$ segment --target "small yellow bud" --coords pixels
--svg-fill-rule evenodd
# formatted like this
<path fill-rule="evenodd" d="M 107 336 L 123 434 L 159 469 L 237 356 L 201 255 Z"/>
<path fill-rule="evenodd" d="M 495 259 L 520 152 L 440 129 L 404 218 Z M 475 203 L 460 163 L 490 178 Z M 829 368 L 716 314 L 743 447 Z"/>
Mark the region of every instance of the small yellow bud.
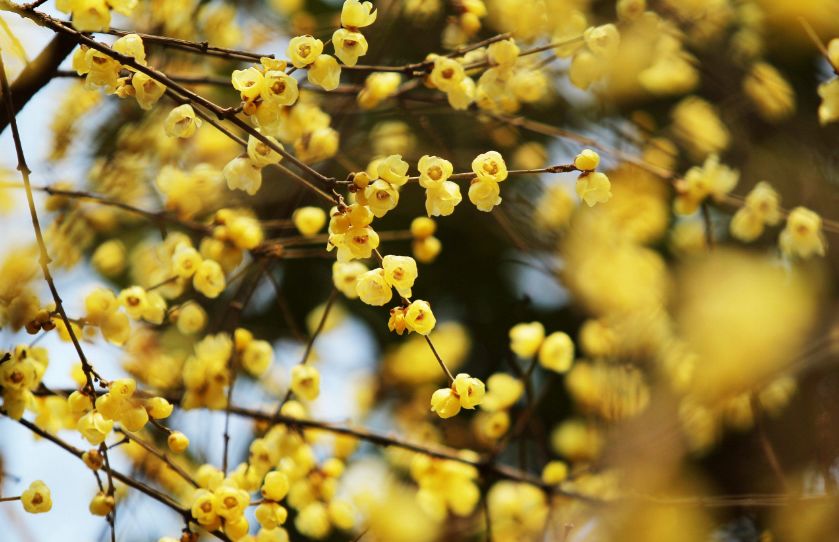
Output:
<path fill-rule="evenodd" d="M 292 215 L 292 220 L 294 225 L 303 236 L 310 237 L 315 235 L 322 230 L 326 222 L 326 214 L 324 210 L 318 207 L 307 206 L 296 209 Z"/>
<path fill-rule="evenodd" d="M 91 514 L 99 516 L 106 516 L 112 512 L 115 506 L 115 498 L 111 495 L 107 495 L 103 492 L 99 492 L 94 496 L 89 505 L 89 510 Z"/>
<path fill-rule="evenodd" d="M 458 414 L 461 408 L 461 402 L 457 396 L 451 388 L 443 388 L 434 392 L 431 398 L 431 411 L 437 413 L 439 417 L 445 419 L 450 418 Z"/>
<path fill-rule="evenodd" d="M 99 245 L 91 257 L 91 263 L 98 272 L 109 278 L 114 277 L 122 273 L 125 268 L 125 260 L 126 252 L 124 244 L 118 240 L 109 240 Z"/>
<path fill-rule="evenodd" d="M 565 332 L 554 332 L 546 337 L 540 348 L 538 358 L 540 365 L 547 369 L 560 373 L 566 372 L 571 367 L 574 357 L 574 345 L 570 337 Z"/>
<path fill-rule="evenodd" d="M 167 438 L 167 444 L 170 450 L 175 453 L 180 453 L 184 451 L 188 448 L 189 444 L 189 440 L 186 435 L 179 431 L 172 431 Z"/>
<path fill-rule="evenodd" d="M 285 473 L 278 471 L 270 471 L 265 477 L 261 490 L 262 495 L 265 499 L 277 502 L 282 500 L 288 492 L 289 488 L 289 481 L 287 476 Z"/>
<path fill-rule="evenodd" d="M 596 152 L 590 149 L 585 149 L 574 158 L 574 165 L 578 170 L 585 171 L 594 171 L 599 164 L 600 158 Z"/>
<path fill-rule="evenodd" d="M 509 330 L 510 348 L 519 358 L 532 358 L 539 350 L 545 337 L 545 332 L 544 327 L 538 320 L 530 323 L 521 323 L 514 326 Z"/>
<path fill-rule="evenodd" d="M 320 376 L 317 369 L 308 365 L 297 365 L 292 368 L 291 375 L 291 389 L 294 394 L 309 401 L 313 401 L 319 396 L 320 388 Z"/>
<path fill-rule="evenodd" d="M 226 286 L 226 282 L 223 270 L 219 264 L 213 260 L 207 259 L 201 263 L 193 277 L 193 287 L 204 295 L 209 298 L 215 298 L 219 296 Z"/>

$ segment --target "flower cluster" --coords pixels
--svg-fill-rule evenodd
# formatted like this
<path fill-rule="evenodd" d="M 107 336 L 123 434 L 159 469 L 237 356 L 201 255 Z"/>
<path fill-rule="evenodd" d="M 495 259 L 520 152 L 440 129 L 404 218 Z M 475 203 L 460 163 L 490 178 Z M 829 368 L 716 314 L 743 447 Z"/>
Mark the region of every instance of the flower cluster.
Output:
<path fill-rule="evenodd" d="M 460 373 L 454 379 L 450 387 L 438 389 L 431 397 L 431 410 L 441 418 L 450 418 L 458 414 L 462 408 L 473 409 L 480 404 L 484 398 L 486 390 L 485 385 L 481 380 L 464 373 Z"/>
<path fill-rule="evenodd" d="M 33 392 L 39 387 L 49 362 L 47 350 L 39 347 L 31 348 L 21 344 L 11 352 L 0 354 L 0 388 L 2 388 L 3 408 L 12 419 L 21 419 L 26 409 L 31 406 L 34 399 Z"/>
<path fill-rule="evenodd" d="M 137 4 L 137 0 L 59 0 L 56 4 L 56 8 L 61 11 L 72 15 L 72 22 L 74 27 L 81 32 L 89 32 L 104 31 L 109 29 L 111 20 L 111 9 L 122 15 L 130 16 Z"/>

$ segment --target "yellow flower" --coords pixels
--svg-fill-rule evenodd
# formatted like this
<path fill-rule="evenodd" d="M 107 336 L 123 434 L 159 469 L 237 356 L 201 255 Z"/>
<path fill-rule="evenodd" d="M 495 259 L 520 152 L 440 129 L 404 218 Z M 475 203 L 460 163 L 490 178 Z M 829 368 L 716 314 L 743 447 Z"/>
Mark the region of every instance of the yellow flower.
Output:
<path fill-rule="evenodd" d="M 589 28 L 584 32 L 584 39 L 586 44 L 591 52 L 600 57 L 608 59 L 614 57 L 617 53 L 620 41 L 620 35 L 616 26 L 612 23 L 608 24 Z"/>
<path fill-rule="evenodd" d="M 247 150 L 247 154 L 254 166 L 262 168 L 270 165 L 279 163 L 282 159 L 282 155 L 267 144 L 261 141 L 251 134 L 248 139 Z M 283 145 L 272 136 L 265 137 L 278 148 L 283 149 Z"/>
<path fill-rule="evenodd" d="M 597 171 L 592 173 L 583 173 L 577 180 L 575 188 L 577 194 L 590 208 L 598 203 L 605 203 L 612 197 L 611 184 L 608 177 L 603 173 Z"/>
<path fill-rule="evenodd" d="M 233 520 L 242 517 L 250 501 L 250 497 L 247 491 L 228 485 L 222 485 L 214 491 L 213 503 L 213 507 L 216 513 L 227 520 Z"/>
<path fill-rule="evenodd" d="M 524 385 L 521 380 L 505 373 L 494 373 L 488 379 L 486 384 L 487 390 L 485 397 L 481 404 L 482 409 L 489 411 L 497 411 L 509 409 L 517 402 L 524 392 Z"/>
<path fill-rule="evenodd" d="M 300 533 L 309 538 L 316 539 L 324 539 L 329 533 L 331 526 L 329 519 L 328 510 L 324 503 L 317 501 L 313 501 L 302 508 L 297 516 L 295 520 L 295 527 Z"/>
<path fill-rule="evenodd" d="M 476 178 L 471 182 L 468 194 L 470 201 L 480 210 L 486 212 L 490 212 L 495 206 L 500 204 L 502 200 L 500 196 L 500 187 L 498 182 L 491 180 L 480 180 Z"/>
<path fill-rule="evenodd" d="M 822 126 L 839 120 L 839 77 L 835 77 L 827 82 L 818 86 L 818 93 L 822 100 L 818 110 L 819 121 Z"/>
<path fill-rule="evenodd" d="M 416 218 L 411 222 L 410 229 L 412 236 L 416 239 L 422 239 L 433 235 L 436 230 L 436 224 L 433 219 L 421 216 Z"/>
<path fill-rule="evenodd" d="M 431 73 L 429 76 L 429 82 L 443 92 L 448 92 L 455 89 L 465 77 L 465 72 L 463 66 L 457 61 L 447 57 L 439 56 L 434 59 L 434 65 Z"/>
<path fill-rule="evenodd" d="M 384 100 L 395 94 L 398 89 L 402 79 L 400 74 L 395 72 L 374 72 L 367 77 L 365 81 L 364 88 L 359 92 L 357 100 L 360 106 L 364 109 L 371 109 L 375 107 Z"/>
<path fill-rule="evenodd" d="M 780 196 L 769 183 L 765 181 L 761 181 L 752 189 L 746 197 L 745 205 L 760 217 L 762 221 L 769 225 L 774 225 L 780 222 L 782 215 L 780 207 Z"/>
<path fill-rule="evenodd" d="M 415 300 L 410 304 L 405 312 L 405 323 L 408 329 L 421 335 L 427 335 L 433 330 L 436 323 L 436 319 L 428 302 L 421 300 Z"/>
<path fill-rule="evenodd" d="M 716 199 L 720 199 L 735 187 L 739 179 L 739 172 L 719 163 L 718 155 L 710 155 L 705 161 L 701 167 L 697 166 L 691 168 L 685 175 L 684 179 L 677 181 L 676 186 L 678 194 L 674 204 L 675 211 L 680 214 L 689 214 L 695 211 L 704 199 L 710 196 Z"/>
<path fill-rule="evenodd" d="M 385 269 L 378 268 L 367 272 L 359 276 L 356 285 L 356 292 L 361 301 L 367 304 L 375 306 L 381 306 L 389 302 L 392 298 L 392 289 L 385 276 Z"/>
<path fill-rule="evenodd" d="M 731 235 L 737 239 L 744 242 L 749 242 L 758 238 L 764 232 L 764 223 L 760 216 L 749 207 L 744 206 L 735 213 L 732 218 L 729 227 Z"/>
<path fill-rule="evenodd" d="M 363 259 L 368 258 L 372 255 L 372 251 L 378 247 L 380 239 L 378 234 L 370 227 L 358 227 L 352 226 L 343 234 L 330 236 L 330 245 L 337 246 L 338 250 L 337 257 L 338 261 L 345 262 L 358 258 Z"/>
<path fill-rule="evenodd" d="M 502 156 L 496 151 L 489 151 L 479 155 L 472 161 L 472 170 L 479 180 L 490 180 L 498 182 L 504 181 L 508 175 L 506 164 Z"/>
<path fill-rule="evenodd" d="M 112 48 L 115 52 L 119 53 L 125 56 L 133 58 L 139 65 L 146 65 L 146 55 L 142 38 L 136 34 L 129 34 L 119 38 L 113 43 Z"/>
<path fill-rule="evenodd" d="M 113 496 L 100 491 L 93 498 L 89 504 L 89 510 L 91 514 L 98 516 L 106 516 L 112 512 L 115 506 L 115 500 Z"/>
<path fill-rule="evenodd" d="M 164 419 L 169 417 L 173 411 L 174 407 L 171 403 L 164 398 L 160 397 L 153 397 L 145 401 L 145 406 L 150 417 L 156 420 Z"/>
<path fill-rule="evenodd" d="M 449 181 L 444 181 L 438 184 L 430 186 L 426 191 L 426 211 L 429 216 L 447 216 L 452 214 L 455 208 L 462 200 L 460 188 L 455 182 Z"/>
<path fill-rule="evenodd" d="M 227 240 L 233 243 L 238 249 L 249 250 L 256 248 L 263 241 L 264 235 L 262 228 L 258 220 L 251 216 L 245 215 L 236 215 L 227 223 Z"/>
<path fill-rule="evenodd" d="M 192 516 L 200 525 L 205 526 L 214 525 L 218 523 L 218 516 L 215 509 L 214 502 L 214 494 L 206 489 L 198 489 L 193 496 L 193 500 L 190 511 Z"/>
<path fill-rule="evenodd" d="M 220 265 L 216 261 L 209 259 L 205 259 L 201 263 L 193 277 L 193 287 L 207 297 L 212 299 L 218 297 L 224 289 L 226 285 L 224 273 Z"/>
<path fill-rule="evenodd" d="M 309 35 L 293 37 L 290 41 L 287 50 L 288 56 L 295 68 L 303 68 L 313 63 L 323 51 L 324 46 L 322 41 Z"/>
<path fill-rule="evenodd" d="M 702 159 L 711 154 L 717 153 L 728 147 L 730 140 L 730 134 L 724 123 L 720 119 L 716 108 L 708 102 L 695 96 L 688 96 L 679 102 L 672 110 L 673 130 L 676 136 L 688 149 L 695 159 Z"/>
<path fill-rule="evenodd" d="M 358 0 L 345 0 L 342 8 L 341 17 L 341 25 L 346 28 L 357 29 L 371 25 L 376 19 L 377 15 L 377 10 L 373 9 L 372 3 L 368 1 L 362 2 Z"/>
<path fill-rule="evenodd" d="M 568 476 L 568 466 L 564 461 L 554 460 L 556 461 L 551 461 L 544 466 L 542 473 L 542 479 L 546 484 L 557 485 L 564 481 Z"/>
<path fill-rule="evenodd" d="M 473 409 L 480 404 L 485 394 L 485 385 L 480 379 L 472 377 L 465 373 L 461 373 L 456 376 L 452 386 L 456 393 L 460 402 L 462 408 L 469 409 Z"/>
<path fill-rule="evenodd" d="M 164 122 L 164 126 L 166 134 L 172 137 L 185 138 L 191 137 L 202 124 L 201 118 L 197 118 L 191 105 L 187 104 L 183 104 L 171 110 Z"/>
<path fill-rule="evenodd" d="M 361 276 L 368 271 L 367 266 L 360 262 L 335 262 L 332 269 L 333 283 L 337 289 L 350 299 L 354 299 L 358 297 L 357 286 L 358 281 Z"/>
<path fill-rule="evenodd" d="M 503 69 L 507 69 L 512 68 L 518 58 L 520 50 L 514 39 L 510 38 L 505 40 L 500 41 L 490 44 L 487 48 L 487 57 L 492 63 Z"/>
<path fill-rule="evenodd" d="M 599 164 L 600 158 L 596 152 L 590 149 L 585 149 L 574 158 L 574 165 L 578 170 L 585 171 L 594 171 Z"/>
<path fill-rule="evenodd" d="M 103 442 L 112 429 L 114 424 L 113 420 L 108 420 L 99 412 L 94 410 L 85 414 L 78 420 L 76 428 L 90 444 L 97 446 Z"/>
<path fill-rule="evenodd" d="M 291 373 L 291 389 L 294 394 L 309 401 L 315 400 L 319 394 L 320 375 L 317 369 L 309 365 L 298 365 L 293 366 Z"/>
<path fill-rule="evenodd" d="M 282 500 L 287 494 L 289 490 L 289 481 L 288 477 L 285 473 L 278 471 L 271 471 L 266 475 L 261 489 L 262 497 L 268 500 L 277 502 Z"/>
<path fill-rule="evenodd" d="M 783 76 L 770 64 L 763 62 L 756 62 L 751 68 L 750 72 L 744 77 L 742 85 L 744 92 L 752 101 L 757 108 L 758 112 L 766 121 L 777 122 L 790 116 L 795 110 L 795 95 L 793 89 Z"/>
<path fill-rule="evenodd" d="M 187 279 L 192 277 L 199 266 L 203 259 L 198 251 L 193 247 L 183 243 L 177 247 L 172 257 L 172 268 L 176 275 L 182 278 Z"/>
<path fill-rule="evenodd" d="M 123 272 L 125 268 L 126 258 L 126 254 L 125 245 L 119 239 L 113 239 L 104 242 L 97 247 L 91 258 L 91 263 L 98 272 L 107 277 L 113 277 Z"/>
<path fill-rule="evenodd" d="M 260 188 L 262 183 L 262 175 L 261 168 L 256 165 L 250 158 L 243 156 L 239 156 L 227 163 L 223 169 L 223 175 L 230 190 L 240 189 L 251 195 L 255 195 Z"/>
<path fill-rule="evenodd" d="M 51 494 L 47 485 L 42 480 L 36 480 L 22 493 L 21 500 L 24 510 L 29 513 L 35 514 L 48 512 L 52 507 Z"/>
<path fill-rule="evenodd" d="M 132 286 L 121 291 L 118 297 L 120 305 L 124 307 L 129 316 L 134 319 L 140 319 L 143 313 L 146 309 L 148 305 L 148 299 L 147 292 L 141 286 Z"/>
<path fill-rule="evenodd" d="M 261 376 L 267 371 L 273 361 L 274 355 L 273 348 L 269 342 L 262 340 L 254 340 L 245 348 L 241 359 L 242 367 L 249 373 L 254 376 Z"/>
<path fill-rule="evenodd" d="M 264 529 L 275 529 L 286 521 L 288 514 L 287 510 L 275 502 L 263 502 L 256 507 L 254 514 L 261 527 Z"/>
<path fill-rule="evenodd" d="M 419 183 L 422 187 L 427 189 L 435 186 L 439 186 L 442 182 L 447 180 L 453 173 L 453 165 L 448 160 L 435 156 L 424 155 L 419 159 L 418 166 L 420 174 Z"/>
<path fill-rule="evenodd" d="M 461 408 L 461 402 L 451 387 L 436 390 L 432 395 L 431 400 L 431 411 L 436 413 L 441 418 L 445 419 L 450 418 L 458 414 Z"/>
<path fill-rule="evenodd" d="M 73 4 L 72 10 L 73 14 L 72 24 L 79 32 L 96 32 L 109 29 L 111 17 L 109 7 L 105 0 L 76 0 Z"/>
<path fill-rule="evenodd" d="M 359 57 L 364 56 L 368 49 L 368 44 L 363 34 L 340 28 L 333 33 L 332 40 L 336 56 L 345 64 L 351 66 L 355 66 Z"/>
<path fill-rule="evenodd" d="M 529 358 L 535 355 L 539 350 L 545 337 L 545 333 L 544 326 L 538 321 L 527 323 L 521 323 L 514 326 L 509 330 L 510 348 L 519 358 Z"/>
<path fill-rule="evenodd" d="M 440 240 L 433 236 L 415 240 L 412 245 L 413 256 L 422 263 L 429 263 L 433 262 L 442 250 L 442 244 Z"/>
<path fill-rule="evenodd" d="M 594 54 L 586 50 L 582 50 L 575 54 L 569 68 L 569 80 L 575 86 L 583 90 L 587 89 L 604 74 L 604 68 L 602 60 L 597 58 Z"/>
<path fill-rule="evenodd" d="M 402 307 L 396 307 L 391 309 L 388 324 L 388 329 L 395 332 L 401 336 L 407 328 L 407 325 L 405 321 L 405 309 Z"/>
<path fill-rule="evenodd" d="M 86 296 L 84 302 L 86 319 L 93 323 L 100 323 L 119 308 L 120 304 L 117 298 L 111 290 L 99 287 Z"/>
<path fill-rule="evenodd" d="M 401 155 L 396 154 L 388 156 L 379 162 L 377 168 L 377 173 L 379 178 L 395 186 L 403 186 L 407 181 L 408 177 L 407 173 L 409 166 L 407 162 L 403 160 Z"/>
<path fill-rule="evenodd" d="M 397 205 L 399 201 L 399 192 L 392 184 L 382 179 L 378 179 L 366 187 L 363 194 L 366 202 L 374 215 L 379 218 L 383 217 L 390 210 L 394 209 Z"/>
<path fill-rule="evenodd" d="M 316 235 L 324 226 L 326 222 L 326 214 L 324 210 L 318 207 L 308 206 L 302 207 L 295 210 L 292 215 L 292 221 L 297 229 L 303 236 L 308 237 Z"/>
<path fill-rule="evenodd" d="M 233 87 L 240 92 L 241 97 L 243 101 L 252 101 L 262 94 L 265 83 L 263 74 L 255 66 L 244 70 L 235 70 L 232 72 L 231 79 Z"/>
<path fill-rule="evenodd" d="M 416 262 L 413 258 L 406 256 L 400 256 L 388 255 L 383 258 L 382 265 L 385 279 L 389 285 L 395 288 L 402 297 L 409 298 L 412 296 L 412 287 L 418 275 Z"/>
<path fill-rule="evenodd" d="M 143 73 L 137 72 L 132 75 L 131 83 L 134 89 L 136 99 L 140 107 L 145 110 L 149 110 L 154 106 L 160 98 L 165 93 L 166 87 L 162 84 Z"/>
<path fill-rule="evenodd" d="M 261 97 L 270 105 L 290 106 L 296 102 L 299 96 L 299 90 L 297 80 L 283 71 L 276 70 L 272 70 L 265 73 L 263 86 L 261 88 Z"/>
<path fill-rule="evenodd" d="M 172 452 L 176 453 L 180 453 L 184 451 L 188 448 L 189 444 L 189 440 L 187 436 L 181 432 L 177 431 L 172 431 L 167 438 L 167 443 L 168 447 Z"/>
<path fill-rule="evenodd" d="M 207 320 L 207 315 L 205 310 L 199 304 L 192 302 L 188 302 L 180 307 L 177 313 L 177 317 L 176 324 L 179 331 L 183 334 L 188 335 L 196 333 L 202 330 L 206 324 Z"/>
<path fill-rule="evenodd" d="M 570 337 L 565 332 L 554 332 L 546 337 L 540 348 L 538 359 L 540 364 L 547 369 L 560 373 L 566 372 L 572 365 L 574 358 L 574 345 Z"/>
<path fill-rule="evenodd" d="M 821 256 L 825 255 L 825 241 L 822 229 L 822 218 L 815 212 L 803 207 L 797 207 L 790 212 L 786 225 L 780 236 L 779 242 L 781 250 L 786 257 L 795 256 L 806 259 L 814 254 Z"/>
<path fill-rule="evenodd" d="M 317 85 L 328 91 L 332 91 L 338 87 L 340 82 L 341 68 L 336 59 L 332 55 L 321 54 L 308 69 L 307 77 L 309 82 Z"/>

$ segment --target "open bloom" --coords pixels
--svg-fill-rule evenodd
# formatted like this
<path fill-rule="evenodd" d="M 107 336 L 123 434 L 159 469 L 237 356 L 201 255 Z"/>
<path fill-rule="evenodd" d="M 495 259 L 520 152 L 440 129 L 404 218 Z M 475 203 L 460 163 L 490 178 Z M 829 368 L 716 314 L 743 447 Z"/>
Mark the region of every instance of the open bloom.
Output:
<path fill-rule="evenodd" d="M 335 31 L 332 37 L 332 42 L 335 50 L 335 54 L 345 65 L 354 66 L 357 62 L 359 57 L 365 55 L 368 49 L 368 45 L 366 39 L 363 34 L 342 28 Z"/>
<path fill-rule="evenodd" d="M 434 186 L 438 186 L 452 175 L 453 171 L 453 165 L 448 160 L 435 156 L 424 155 L 419 159 L 418 166 L 420 174 L 419 183 L 422 187 L 427 189 Z"/>
<path fill-rule="evenodd" d="M 338 87 L 340 80 L 341 68 L 337 61 L 333 56 L 322 54 L 310 65 L 307 76 L 309 82 L 317 85 L 328 91 L 333 90 Z"/>
<path fill-rule="evenodd" d="M 472 161 L 472 169 L 479 180 L 491 180 L 497 182 L 504 181 L 508 175 L 506 164 L 502 156 L 496 151 L 489 151 L 479 155 Z"/>
<path fill-rule="evenodd" d="M 780 236 L 779 242 L 782 252 L 787 256 L 795 256 L 806 258 L 814 255 L 825 256 L 825 241 L 822 229 L 822 218 L 812 210 L 802 207 L 797 207 L 790 212 L 786 225 Z"/>
<path fill-rule="evenodd" d="M 436 323 L 436 319 L 428 302 L 421 300 L 414 300 L 408 307 L 405 312 L 405 323 L 408 329 L 421 335 L 428 335 L 433 329 Z"/>
<path fill-rule="evenodd" d="M 472 180 L 468 193 L 470 201 L 480 210 L 486 212 L 490 212 L 495 206 L 500 204 L 502 200 L 500 196 L 500 188 L 498 182 L 489 179 L 483 180 L 477 178 Z"/>
<path fill-rule="evenodd" d="M 288 57 L 296 68 L 303 68 L 315 62 L 315 61 L 323 51 L 324 45 L 322 41 L 310 35 L 293 37 L 290 41 L 287 50 Z"/>
<path fill-rule="evenodd" d="M 362 2 L 358 0 L 345 0 L 342 8 L 341 17 L 341 25 L 346 28 L 357 29 L 371 25 L 376 19 L 378 11 L 374 9 L 372 3 L 368 1 Z"/>
<path fill-rule="evenodd" d="M 607 176 L 600 172 L 584 173 L 579 177 L 576 183 L 576 191 L 579 197 L 590 207 L 598 203 L 605 203 L 612 197 L 611 184 Z"/>
<path fill-rule="evenodd" d="M 388 284 L 394 287 L 402 297 L 408 298 L 412 296 L 412 287 L 418 275 L 417 266 L 415 260 L 408 256 L 400 256 L 388 255 L 383 258 L 382 264 L 385 278 Z"/>

